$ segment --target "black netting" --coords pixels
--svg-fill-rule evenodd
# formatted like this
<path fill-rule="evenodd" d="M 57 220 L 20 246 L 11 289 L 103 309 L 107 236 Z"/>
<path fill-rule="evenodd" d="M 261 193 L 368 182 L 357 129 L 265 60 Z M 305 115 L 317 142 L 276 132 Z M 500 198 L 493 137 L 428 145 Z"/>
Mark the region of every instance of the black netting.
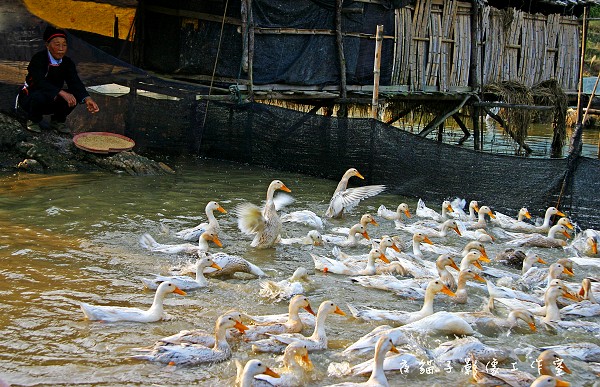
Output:
<path fill-rule="evenodd" d="M 532 212 L 543 213 L 547 207 L 558 203 L 568 163 L 567 159 L 536 159 L 484 153 L 436 142 L 370 119 L 347 119 L 319 116 L 261 104 L 251 104 L 233 107 L 223 104 L 211 103 L 203 138 L 201 153 L 209 157 L 245 162 L 337 180 L 348 167 L 357 167 L 366 178 L 365 184 L 386 184 L 392 193 L 439 201 L 456 196 L 480 200 L 498 211 L 516 214 L 524 205 Z M 600 227 L 600 220 L 597 216 L 600 168 L 600 160 L 581 157 L 578 161 L 560 200 L 560 208 L 578 221 L 581 227 Z"/>

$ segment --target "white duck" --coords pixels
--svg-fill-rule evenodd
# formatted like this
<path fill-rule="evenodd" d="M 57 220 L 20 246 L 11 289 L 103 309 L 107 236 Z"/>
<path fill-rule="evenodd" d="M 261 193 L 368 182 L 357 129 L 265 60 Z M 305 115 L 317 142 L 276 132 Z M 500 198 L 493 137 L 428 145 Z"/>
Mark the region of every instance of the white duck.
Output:
<path fill-rule="evenodd" d="M 413 299 L 423 299 L 425 296 L 425 291 L 428 283 L 422 279 L 415 279 L 411 278 L 405 279 L 397 279 L 394 275 L 386 274 L 381 274 L 377 275 L 368 275 L 353 277 L 349 278 L 354 282 L 364 287 L 371 288 L 393 292 L 394 293 L 401 297 Z"/>
<path fill-rule="evenodd" d="M 552 219 L 552 216 L 557 215 L 563 217 L 567 216 L 555 207 L 550 206 L 545 212 L 544 218 L 542 224 L 538 226 L 534 226 L 530 231 L 542 233 L 547 233 L 552 225 L 551 223 Z"/>
<path fill-rule="evenodd" d="M 422 243 L 433 245 L 433 242 L 424 234 L 420 232 L 417 232 L 413 234 L 411 245 L 412 243 L 412 256 L 421 259 L 425 258 L 421 248 Z M 398 254 L 394 254 L 394 257 L 398 258 L 399 257 L 405 255 L 403 252 Z"/>
<path fill-rule="evenodd" d="M 143 310 L 138 308 L 117 306 L 99 305 L 93 305 L 81 302 L 80 306 L 86 318 L 90 320 L 98 320 L 106 322 L 124 321 L 141 322 L 155 322 L 160 320 L 164 317 L 163 301 L 167 294 L 172 293 L 183 295 L 187 294 L 169 282 L 163 282 L 156 290 L 153 302 L 151 306 L 148 310 Z"/>
<path fill-rule="evenodd" d="M 513 231 L 525 231 L 530 230 L 533 225 L 524 221 L 524 219 L 531 219 L 531 215 L 526 207 L 522 207 L 519 211 L 516 219 L 497 211 L 495 213 L 496 218 L 491 221 L 493 224 L 505 229 Z"/>
<path fill-rule="evenodd" d="M 384 335 L 379 338 L 379 339 L 376 345 L 374 357 L 372 361 L 373 366 L 370 378 L 365 383 L 354 383 L 350 382 L 335 384 L 329 386 L 336 386 L 340 387 L 345 386 L 373 386 L 388 387 L 389 385 L 384 372 L 384 362 L 387 352 L 399 353 L 399 352 L 394 345 L 392 339 Z"/>
<path fill-rule="evenodd" d="M 565 306 L 560 311 L 562 316 L 572 316 L 591 317 L 600 315 L 600 305 L 593 294 L 591 282 L 589 278 L 584 278 L 582 281 L 581 288 L 578 293 L 582 300 L 579 302 Z"/>
<path fill-rule="evenodd" d="M 310 359 L 306 345 L 300 342 L 292 342 L 285 348 L 282 360 L 282 367 L 273 370 L 280 375 L 279 379 L 266 375 L 259 375 L 255 377 L 256 381 L 264 381 L 264 387 L 270 386 L 279 387 L 299 386 L 307 383 L 307 373 L 313 370 L 313 365 Z M 262 386 L 261 382 L 252 384 Z"/>
<path fill-rule="evenodd" d="M 560 379 L 554 376 L 547 376 L 543 375 L 538 377 L 531 383 L 530 387 L 567 387 L 571 385 L 569 382 Z"/>
<path fill-rule="evenodd" d="M 266 277 L 265 273 L 261 268 L 242 257 L 221 252 L 211 254 L 207 252 L 201 252 L 198 256 L 210 256 L 215 263 L 219 265 L 222 269 L 218 270 L 211 267 L 204 268 L 204 274 L 210 277 L 230 277 L 237 273 L 245 273 L 259 277 Z"/>
<path fill-rule="evenodd" d="M 217 270 L 222 268 L 209 257 L 204 257 L 200 259 L 197 259 L 195 267 L 196 275 L 195 279 L 186 275 L 172 276 L 166 276 L 154 274 L 154 278 L 142 278 L 141 280 L 145 287 L 152 289 L 157 289 L 161 282 L 170 282 L 182 290 L 189 290 L 207 287 L 209 283 L 205 277 L 203 271 L 206 267 L 211 267 Z"/>
<path fill-rule="evenodd" d="M 472 372 L 473 378 L 478 384 L 500 386 L 505 385 L 517 387 L 529 387 L 537 378 L 531 374 L 517 369 L 494 368 L 496 369 L 486 371 L 485 364 L 477 363 L 478 367 L 472 367 Z M 542 376 L 539 377 L 551 377 L 555 374 L 554 370 L 559 368 L 562 372 L 571 373 L 570 370 L 554 350 L 547 350 L 540 353 L 536 359 L 532 364 L 537 366 L 537 372 Z"/>
<path fill-rule="evenodd" d="M 322 219 L 318 215 L 312 211 L 308 210 L 300 210 L 298 211 L 294 211 L 290 213 L 281 215 L 281 221 L 284 223 L 289 222 L 300 223 L 305 225 L 314 229 L 322 230 L 324 227 L 324 223 Z"/>
<path fill-rule="evenodd" d="M 517 328 L 520 320 L 528 324 L 531 331 L 536 332 L 535 316 L 531 312 L 525 309 L 515 309 L 510 311 L 506 318 L 496 316 L 492 313 L 483 311 L 479 312 L 458 312 L 457 314 L 464 319 L 470 324 L 479 332 L 485 334 L 496 334 L 500 331 L 505 331 Z"/>
<path fill-rule="evenodd" d="M 519 285 L 523 286 L 524 288 L 531 289 L 536 286 L 539 286 L 546 279 L 546 286 L 542 289 L 546 289 L 550 284 L 553 279 L 559 278 L 562 273 L 566 274 L 570 276 L 575 275 L 572 271 L 565 267 L 561 263 L 555 262 L 548 267 L 550 268 L 541 268 L 531 267 L 528 271 L 524 273 L 518 281 Z"/>
<path fill-rule="evenodd" d="M 214 243 L 219 247 L 223 247 L 216 232 L 212 230 L 207 230 L 202 233 L 198 239 L 198 244 L 196 245 L 188 243 L 178 244 L 160 244 L 148 233 L 143 234 L 140 238 L 140 245 L 150 251 L 171 254 L 178 254 L 182 253 L 187 254 L 196 254 L 202 251 L 208 251 L 209 247 L 208 242 L 210 241 Z"/>
<path fill-rule="evenodd" d="M 467 302 L 468 298 L 467 285 L 467 280 L 474 280 L 479 281 L 485 283 L 486 281 L 485 279 L 471 269 L 464 269 L 460 271 L 458 277 L 458 283 L 457 287 L 455 291 L 455 296 L 453 299 L 454 302 L 463 304 Z"/>
<path fill-rule="evenodd" d="M 531 303 L 537 304 L 539 306 L 543 304 L 542 300 L 535 296 L 527 293 L 502 286 L 498 286 L 494 284 L 492 280 L 488 279 L 486 282 L 489 296 L 488 305 L 487 304 L 488 310 L 493 311 L 494 309 L 494 299 L 507 299 L 511 301 L 516 300 L 515 303 L 519 301 L 525 301 Z M 516 303 L 514 307 L 518 307 Z"/>
<path fill-rule="evenodd" d="M 266 323 L 254 325 L 250 325 L 249 330 L 244 334 L 248 341 L 255 341 L 259 339 L 264 338 L 269 334 L 294 333 L 300 332 L 304 329 L 305 325 L 299 315 L 299 310 L 302 308 L 306 310 L 309 314 L 315 315 L 315 314 L 310 305 L 310 303 L 307 297 L 303 295 L 296 295 L 290 300 L 288 310 L 288 320 L 282 323 Z"/>
<path fill-rule="evenodd" d="M 598 257 L 598 244 L 600 241 L 600 232 L 596 230 L 591 229 L 587 229 L 577 235 L 569 245 L 564 248 L 569 253 L 575 255 L 579 257 Z"/>
<path fill-rule="evenodd" d="M 406 225 L 396 228 L 407 232 L 412 233 L 420 232 L 429 237 L 444 238 L 448 235 L 448 231 L 453 230 L 456 234 L 461 235 L 461 231 L 460 231 L 456 220 L 452 219 L 448 219 L 438 226 L 434 228 L 421 225 L 417 224 Z"/>
<path fill-rule="evenodd" d="M 463 270 L 471 268 L 471 265 L 478 269 L 483 270 L 482 264 L 478 261 L 488 262 L 486 263 L 492 262 L 478 250 L 471 250 L 465 254 L 461 260 L 459 268 L 461 270 Z"/>
<path fill-rule="evenodd" d="M 397 346 L 404 345 L 413 346 L 416 348 L 420 346 L 414 338 L 399 327 L 393 328 L 388 325 L 379 325 L 370 332 L 360 338 L 352 344 L 342 351 L 342 356 L 347 357 L 356 354 L 364 354 L 373 351 L 377 343 L 381 337 L 385 336 L 392 340 L 393 344 Z"/>
<path fill-rule="evenodd" d="M 541 349 L 554 351 L 558 355 L 554 360 L 559 360 L 559 356 L 563 358 L 566 357 L 574 358 L 586 362 L 597 362 L 600 357 L 600 346 L 596 344 L 588 342 L 578 342 L 574 343 L 569 343 L 542 347 Z"/>
<path fill-rule="evenodd" d="M 429 281 L 426 291 L 423 306 L 419 311 L 413 312 L 382 310 L 371 308 L 365 308 L 361 310 L 349 304 L 347 304 L 353 316 L 357 318 L 369 321 L 391 320 L 401 324 L 407 324 L 416 321 L 433 314 L 433 306 L 434 298 L 437 293 L 442 292 L 453 297 L 456 295 L 439 279 Z"/>
<path fill-rule="evenodd" d="M 279 217 L 274 199 L 274 194 L 276 190 L 281 190 L 287 192 L 292 192 L 281 180 L 273 180 L 269 185 L 266 196 L 266 202 L 262 210 L 256 205 L 249 203 L 243 203 L 238 206 L 235 211 L 238 217 L 238 227 L 245 235 L 255 235 L 250 247 L 261 248 L 268 248 L 273 247 L 275 243 L 279 242 L 282 225 L 282 223 Z"/>
<path fill-rule="evenodd" d="M 341 261 L 348 263 L 366 262 L 368 258 L 369 254 L 370 253 L 353 255 L 349 255 L 341 251 L 341 250 L 338 246 L 334 246 L 332 250 L 332 255 Z M 391 236 L 383 235 L 380 240 L 372 240 L 372 248 L 378 248 L 382 253 L 386 254 L 387 248 L 389 247 L 397 252 L 401 252 L 399 248 Z"/>
<path fill-rule="evenodd" d="M 344 173 L 334 192 L 330 201 L 329 206 L 325 214 L 328 217 L 333 218 L 337 218 L 342 216 L 353 208 L 362 200 L 380 193 L 386 189 L 385 185 L 371 185 L 353 188 L 347 188 L 348 181 L 351 177 L 355 176 L 361 179 L 365 178 L 354 168 L 350 168 Z"/>
<path fill-rule="evenodd" d="M 427 207 L 422 199 L 419 199 L 417 204 L 416 215 L 422 218 L 428 218 L 432 219 L 437 222 L 442 222 L 450 218 L 447 212 L 454 212 L 450 202 L 446 200 L 442 202 L 441 213 L 439 213 L 434 210 Z"/>
<path fill-rule="evenodd" d="M 305 344 L 309 352 L 327 349 L 328 341 L 325 329 L 325 324 L 327 316 L 334 313 L 344 316 L 346 315 L 334 302 L 327 300 L 321 303 L 317 313 L 315 327 L 312 335 L 307 337 L 299 333 L 279 334 L 270 335 L 271 338 L 253 342 L 252 349 L 256 352 L 282 352 L 285 346 L 296 341 Z"/>
<path fill-rule="evenodd" d="M 568 289 L 568 288 L 561 283 L 560 280 L 554 280 L 551 285 L 547 289 L 544 295 L 545 313 L 543 320 L 546 324 L 550 324 L 562 321 L 561 320 L 560 310 L 558 306 L 557 301 L 558 297 L 561 296 L 571 299 L 575 301 L 579 301 Z"/>
<path fill-rule="evenodd" d="M 466 202 L 464 199 L 456 198 L 451 201 L 451 205 L 453 209 L 453 218 L 463 221 L 477 221 L 477 214 L 479 210 L 479 203 L 475 200 L 471 200 L 468 207 L 469 213 L 465 213 L 464 208 Z"/>
<path fill-rule="evenodd" d="M 334 259 L 322 256 L 318 256 L 311 253 L 310 254 L 314 261 L 315 269 L 324 272 L 345 275 L 372 275 L 376 274 L 375 259 L 379 258 L 386 263 L 391 263 L 379 249 L 370 249 L 366 266 L 361 262 L 354 264 L 347 263 Z"/>
<path fill-rule="evenodd" d="M 367 240 L 371 240 L 365 228 L 362 224 L 358 223 L 351 227 L 347 236 L 324 234 L 326 235 L 322 235 L 324 242 L 333 244 L 344 247 L 353 247 L 358 246 L 359 242 L 356 235 L 359 234 L 363 236 Z"/>
<path fill-rule="evenodd" d="M 321 234 L 318 230 L 311 230 L 303 237 L 281 238 L 280 243 L 285 245 L 292 244 L 311 245 L 315 246 L 319 246 L 323 245 L 323 238 Z"/>
<path fill-rule="evenodd" d="M 509 358 L 509 353 L 504 350 L 494 348 L 481 342 L 478 338 L 472 336 L 468 336 L 463 338 L 457 338 L 453 340 L 442 343 L 432 351 L 435 361 L 439 364 L 445 364 L 449 362 L 456 363 L 465 363 L 472 355 L 479 361 L 485 363 L 494 360 L 498 362 L 503 362 Z"/>
<path fill-rule="evenodd" d="M 270 280 L 262 280 L 259 282 L 260 288 L 259 295 L 275 302 L 289 299 L 298 294 L 304 294 L 305 290 L 302 282 L 306 282 L 310 281 L 309 279 L 307 270 L 303 267 L 298 267 L 294 272 L 291 277 L 277 282 Z"/>
<path fill-rule="evenodd" d="M 375 226 L 379 226 L 373 215 L 369 213 L 364 213 L 361 217 L 359 221 L 360 224 L 364 226 L 365 230 L 367 230 L 369 224 L 373 224 Z M 347 235 L 350 233 L 350 228 L 344 227 L 334 227 L 331 231 L 335 233 Z"/>
<path fill-rule="evenodd" d="M 214 211 L 218 211 L 224 214 L 228 212 L 216 201 L 211 201 L 207 203 L 205 209 L 205 213 L 207 217 L 208 221 L 200 224 L 192 228 L 188 228 L 177 232 L 175 236 L 182 239 L 190 241 L 196 241 L 200 236 L 203 232 L 210 228 L 218 234 L 220 231 L 220 227 L 218 222 L 214 215 Z"/>
<path fill-rule="evenodd" d="M 215 343 L 213 347 L 209 347 L 199 344 L 192 344 L 186 343 L 174 345 L 170 344 L 166 345 L 159 345 L 152 348 L 148 354 L 132 356 L 135 359 L 155 361 L 166 364 L 181 365 L 194 365 L 204 363 L 215 363 L 225 361 L 231 357 L 231 348 L 226 337 L 227 330 L 231 328 L 237 328 L 241 330 L 246 330 L 247 328 L 241 321 L 237 320 L 231 315 L 226 314 L 221 316 L 217 319 L 215 331 Z"/>
<path fill-rule="evenodd" d="M 215 334 L 202 329 L 194 329 L 192 330 L 183 330 L 173 335 L 162 338 L 153 346 L 149 349 L 163 345 L 174 345 L 187 343 L 190 344 L 200 344 L 207 347 L 214 347 L 216 340 Z M 227 330 L 226 331 L 226 339 L 229 340 L 242 334 L 249 328 L 242 324 L 236 324 L 235 326 Z M 230 317 L 237 321 L 241 322 L 243 317 L 242 313 L 234 310 L 222 314 L 219 318 L 223 321 Z M 141 348 L 140 351 L 148 351 L 148 348 Z M 238 333 L 232 333 L 232 331 L 236 331 Z"/>
<path fill-rule="evenodd" d="M 557 232 L 563 234 L 568 239 L 572 237 L 570 235 L 567 231 L 567 227 L 560 224 L 556 224 L 550 228 L 546 236 L 538 234 L 533 234 L 528 236 L 515 238 L 505 243 L 509 246 L 523 246 L 547 248 L 563 247 L 567 245 L 566 241 L 562 239 L 558 239 L 556 236 Z"/>
<path fill-rule="evenodd" d="M 386 208 L 385 205 L 382 205 L 378 208 L 377 215 L 387 220 L 393 220 L 396 227 L 403 225 L 402 221 L 403 217 L 411 218 L 409 207 L 406 203 L 400 203 L 397 208 L 395 212 Z"/>
<path fill-rule="evenodd" d="M 484 228 L 487 228 L 488 225 L 486 219 L 487 214 L 491 219 L 495 219 L 495 216 L 489 206 L 481 206 L 478 211 L 478 221 L 469 221 L 463 222 L 466 228 L 472 230 Z"/>
<path fill-rule="evenodd" d="M 239 360 L 235 359 L 235 362 L 237 371 L 236 382 L 236 386 L 241 387 L 250 387 L 255 386 L 255 377 L 262 374 L 267 375 L 274 378 L 279 378 L 280 375 L 268 367 L 263 361 L 256 359 L 252 359 L 247 362 L 245 366 L 242 366 Z"/>

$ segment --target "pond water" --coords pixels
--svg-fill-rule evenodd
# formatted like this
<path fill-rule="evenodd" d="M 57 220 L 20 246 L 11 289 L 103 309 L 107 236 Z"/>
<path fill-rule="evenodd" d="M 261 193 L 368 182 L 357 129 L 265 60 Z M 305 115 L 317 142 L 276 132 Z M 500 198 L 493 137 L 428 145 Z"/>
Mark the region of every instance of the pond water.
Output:
<path fill-rule="evenodd" d="M 103 173 L 58 175 L 15 174 L 0 176 L 0 379 L 15 385 L 234 385 L 235 365 L 232 359 L 219 364 L 178 367 L 131 359 L 134 348 L 153 344 L 157 340 L 185 329 L 202 328 L 212 332 L 217 315 L 233 308 L 252 314 L 287 313 L 287 302 L 273 303 L 259 297 L 259 280 L 247 277 L 224 280 L 212 279 L 208 290 L 189 291 L 187 296 L 169 295 L 164 302 L 168 320 L 152 323 L 107 323 L 84 320 L 78 303 L 147 307 L 152 303 L 153 292 L 143 288 L 140 278 L 152 273 L 167 273 L 171 267 L 192 261 L 191 257 L 148 252 L 139 245 L 140 236 L 147 232 L 163 243 L 180 243 L 173 232 L 205 221 L 204 207 L 208 201 L 217 200 L 229 213 L 216 215 L 221 227 L 222 250 L 211 244 L 211 252 L 222 251 L 242 256 L 259 266 L 274 280 L 287 279 L 298 266 L 305 266 L 311 274 L 307 294 L 315 311 L 323 300 L 332 299 L 348 316 L 331 315 L 327 320 L 328 350 L 310 355 L 315 367 L 305 385 L 318 386 L 347 381 L 366 381 L 365 377 L 328 377 L 329 363 L 347 361 L 354 365 L 370 358 L 371 354 L 349 358 L 339 355 L 344 348 L 383 322 L 363 322 L 351 317 L 346 303 L 389 309 L 413 311 L 420 309 L 421 301 L 402 298 L 388 292 L 365 288 L 352 283 L 345 276 L 315 272 L 309 252 L 331 255 L 331 246 L 279 245 L 273 249 L 257 250 L 250 247 L 250 239 L 238 230 L 233 209 L 242 202 L 262 203 L 269 182 L 279 178 L 291 189 L 295 202 L 281 212 L 309 209 L 322 216 L 337 182 L 243 165 L 200 159 L 166 161 L 177 171 L 177 175 L 138 177 Z M 585 341 L 600 344 L 599 337 L 574 330 L 554 335 L 540 328 L 536 334 L 523 329 L 494 336 L 477 335 L 484 343 L 514 352 L 511 362 L 521 371 L 536 372 L 530 365 L 538 354 L 530 349 L 544 345 Z M 422 374 L 418 368 L 405 375 L 396 371 L 386 373 L 391 385 L 467 385 L 471 379 L 458 364 L 451 369 Z M 352 226 L 366 211 L 375 214 L 381 203 L 394 210 L 400 202 L 407 201 L 414 215 L 417 199 L 381 194 L 364 201 L 343 219 L 329 221 L 323 233 L 330 233 L 333 226 Z M 454 305 L 445 294 L 436 296 L 435 311 L 480 311 L 488 295 L 483 289 L 471 287 L 467 305 Z M 587 363 L 568 357 L 566 362 L 573 372 L 567 379 L 574 385 L 593 385 L 597 379 Z M 262 358 L 273 368 L 280 365 L 275 355 L 253 353 L 250 344 L 242 341 L 234 344 L 233 357 L 243 362 L 251 358 Z M 369 226 L 368 231 L 373 238 L 395 234 L 408 243 L 411 235 L 395 229 L 393 222 L 378 217 L 379 227 Z M 283 237 L 304 236 L 310 228 L 294 223 L 284 223 Z M 416 339 L 430 350 L 453 337 L 427 335 Z M 579 282 L 587 275 L 600 275 L 600 269 L 575 265 L 575 276 L 568 281 Z M 538 250 L 549 264 L 566 255 L 559 249 Z M 452 236 L 434 241 L 462 249 L 467 240 Z M 491 257 L 505 248 L 500 242 L 486 246 Z M 351 254 L 366 253 L 368 248 L 364 246 L 346 250 Z M 434 261 L 438 254 L 425 252 L 426 259 Z M 430 208 L 438 209 L 439 204 L 427 203 Z M 512 368 L 506 363 L 498 366 Z"/>

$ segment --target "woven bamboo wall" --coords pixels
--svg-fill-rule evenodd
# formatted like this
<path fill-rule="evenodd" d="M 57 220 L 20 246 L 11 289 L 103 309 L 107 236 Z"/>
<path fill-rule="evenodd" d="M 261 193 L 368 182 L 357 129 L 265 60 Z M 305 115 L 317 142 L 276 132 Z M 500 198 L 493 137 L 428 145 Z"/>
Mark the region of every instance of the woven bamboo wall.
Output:
<path fill-rule="evenodd" d="M 576 91 L 579 56 L 580 25 L 576 17 L 553 14 L 549 15 L 533 14 L 510 8 L 502 10 L 491 7 L 482 7 L 480 26 L 483 44 L 478 46 L 478 60 L 482 73 L 482 83 L 486 84 L 504 81 L 515 81 L 530 86 L 555 77 L 565 91 Z M 467 89 L 471 60 L 471 46 L 478 40 L 471 36 L 471 3 L 457 1 L 419 0 L 414 7 L 406 7 L 396 10 L 396 43 L 392 83 L 396 85 L 405 85 L 410 91 L 454 91 Z"/>

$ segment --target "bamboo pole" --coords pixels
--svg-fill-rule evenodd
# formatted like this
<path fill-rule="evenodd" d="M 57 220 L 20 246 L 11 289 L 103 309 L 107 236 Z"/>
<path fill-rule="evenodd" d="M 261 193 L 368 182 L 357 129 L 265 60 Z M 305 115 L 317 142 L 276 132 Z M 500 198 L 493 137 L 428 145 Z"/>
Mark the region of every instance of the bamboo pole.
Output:
<path fill-rule="evenodd" d="M 249 89 L 249 93 L 248 98 L 251 102 L 254 100 L 253 79 L 253 66 L 254 48 L 255 36 L 253 15 L 252 6 L 252 0 L 247 0 L 248 5 L 247 10 L 249 16 L 248 25 L 249 34 L 248 39 L 248 67 Z"/>
<path fill-rule="evenodd" d="M 377 25 L 376 42 L 375 48 L 374 67 L 374 82 L 372 102 L 371 111 L 371 117 L 377 120 L 378 112 L 378 103 L 379 85 L 380 75 L 381 55 L 381 51 L 383 31 L 383 25 Z"/>
<path fill-rule="evenodd" d="M 342 31 L 342 10 L 343 0 L 336 0 L 336 17 L 335 22 L 336 34 L 336 38 L 338 53 L 339 64 L 340 80 L 340 91 L 339 95 L 340 99 L 347 99 L 346 70 L 346 62 L 344 52 L 343 40 Z M 338 117 L 348 117 L 348 112 L 347 105 L 340 105 L 338 112 Z"/>
<path fill-rule="evenodd" d="M 587 16 L 587 7 L 584 7 L 582 23 L 581 53 L 579 70 L 578 87 L 578 92 L 577 115 L 577 124 L 581 124 L 581 111 L 582 107 L 581 104 L 581 100 L 583 80 L 583 69 L 585 52 L 585 48 L 586 44 L 585 44 L 587 32 L 586 18 Z"/>
<path fill-rule="evenodd" d="M 479 48 L 483 52 L 483 48 L 479 46 L 481 41 L 480 36 L 481 36 L 479 10 L 478 0 L 473 0 L 471 3 L 471 18 L 470 22 L 471 46 L 471 58 L 469 72 L 469 84 L 473 92 L 479 94 L 481 93 L 482 71 L 479 60 Z M 472 124 L 473 128 L 474 150 L 480 150 L 481 148 L 479 137 L 480 128 L 479 130 L 480 108 L 473 106 Z"/>

